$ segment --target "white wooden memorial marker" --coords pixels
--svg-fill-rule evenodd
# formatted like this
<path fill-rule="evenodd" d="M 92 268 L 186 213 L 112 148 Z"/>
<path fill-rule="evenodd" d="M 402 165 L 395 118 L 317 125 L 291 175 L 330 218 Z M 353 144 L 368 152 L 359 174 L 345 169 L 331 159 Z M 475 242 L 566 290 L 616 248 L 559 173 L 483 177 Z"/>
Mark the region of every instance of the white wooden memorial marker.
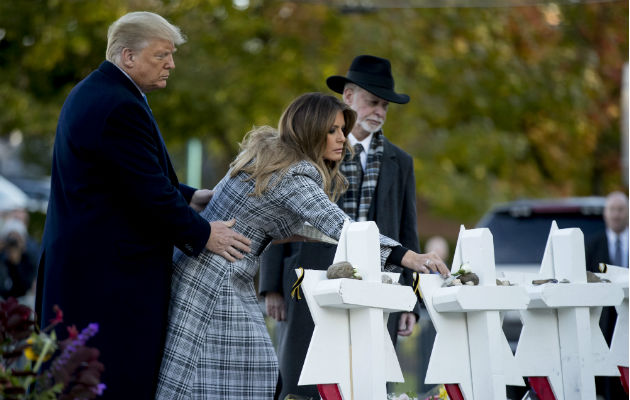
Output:
<path fill-rule="evenodd" d="M 454 256 L 451 273 L 455 273 L 466 262 L 472 271 L 479 276 L 479 286 L 465 286 L 442 287 L 443 279 L 438 275 L 420 275 L 420 289 L 426 307 L 437 332 L 426 375 L 425 384 L 458 384 L 461 394 L 465 400 L 480 400 L 485 399 L 506 400 L 506 385 L 524 385 L 507 340 L 502 330 L 499 311 L 525 309 L 529 301 L 525 288 L 514 286 L 496 286 L 493 239 L 490 231 L 486 228 L 467 230 L 462 226 L 459 235 Z"/>
<path fill-rule="evenodd" d="M 505 277 L 511 282 L 526 287 L 530 301 L 527 309 L 520 312 L 523 325 L 515 356 L 521 375 L 528 377 L 546 377 L 556 399 L 577 400 L 595 400 L 594 375 L 619 376 L 598 323 L 602 306 L 619 305 L 624 297 L 621 285 L 609 283 L 586 283 L 584 240 L 581 230 L 577 228 L 559 229 L 554 220 L 547 242 L 539 274 L 516 273 L 504 273 Z M 555 279 L 560 282 L 566 279 L 567 283 L 547 283 L 540 285 L 533 285 L 531 280 Z M 547 389 L 538 387 L 538 394 Z M 626 357 L 628 347 L 626 330 Z"/>
<path fill-rule="evenodd" d="M 397 283 L 399 274 L 381 272 L 379 234 L 376 223 L 368 222 L 345 223 L 339 242 L 334 262 L 348 261 L 358 270 L 363 279 L 326 279 L 326 271 L 305 270 L 301 286 L 312 316 L 315 326 L 298 384 L 302 385 L 317 384 L 337 384 L 342 400 L 386 400 L 386 382 L 402 382 L 403 378 L 393 345 L 387 331 L 387 321 L 389 313 L 395 311 L 411 311 L 417 301 L 411 287 L 382 283 L 382 275 L 387 274 Z"/>

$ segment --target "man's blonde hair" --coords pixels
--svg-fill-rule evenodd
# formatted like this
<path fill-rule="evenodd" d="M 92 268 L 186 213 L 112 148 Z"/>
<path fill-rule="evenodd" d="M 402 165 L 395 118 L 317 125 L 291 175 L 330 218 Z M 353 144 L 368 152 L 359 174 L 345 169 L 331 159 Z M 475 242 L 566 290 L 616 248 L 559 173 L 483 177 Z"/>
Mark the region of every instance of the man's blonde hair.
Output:
<path fill-rule="evenodd" d="M 154 13 L 141 11 L 143 12 L 133 12 L 126 14 L 110 25 L 108 32 L 108 41 L 106 53 L 106 59 L 116 65 L 120 65 L 122 51 L 126 48 L 136 51 L 141 50 L 147 46 L 151 40 L 160 39 L 169 40 L 175 45 L 183 44 L 186 40 L 179 27 L 173 25 L 161 16 Z"/>

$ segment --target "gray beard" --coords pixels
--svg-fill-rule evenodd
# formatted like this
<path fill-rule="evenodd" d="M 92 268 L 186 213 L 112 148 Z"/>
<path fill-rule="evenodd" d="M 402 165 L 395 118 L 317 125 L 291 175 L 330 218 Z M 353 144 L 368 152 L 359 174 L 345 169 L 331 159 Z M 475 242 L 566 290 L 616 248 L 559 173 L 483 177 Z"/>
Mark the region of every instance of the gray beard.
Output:
<path fill-rule="evenodd" d="M 370 133 L 374 133 L 380 131 L 383 125 L 383 123 L 380 123 L 377 127 L 373 128 L 371 126 L 367 121 L 361 121 L 359 124 L 364 130 Z"/>

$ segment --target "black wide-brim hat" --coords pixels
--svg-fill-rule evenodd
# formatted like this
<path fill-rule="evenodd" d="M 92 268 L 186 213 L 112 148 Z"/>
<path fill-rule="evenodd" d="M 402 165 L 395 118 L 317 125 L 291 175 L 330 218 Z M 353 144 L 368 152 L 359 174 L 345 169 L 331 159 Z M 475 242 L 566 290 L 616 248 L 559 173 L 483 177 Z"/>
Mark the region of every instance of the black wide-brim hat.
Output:
<path fill-rule="evenodd" d="M 326 82 L 329 88 L 338 93 L 343 94 L 344 87 L 347 82 L 353 83 L 380 98 L 394 103 L 403 104 L 408 103 L 410 99 L 408 95 L 394 92 L 394 80 L 391 73 L 391 66 L 389 61 L 383 58 L 367 55 L 360 55 L 355 58 L 350 67 L 346 76 L 333 75 L 327 78 Z"/>

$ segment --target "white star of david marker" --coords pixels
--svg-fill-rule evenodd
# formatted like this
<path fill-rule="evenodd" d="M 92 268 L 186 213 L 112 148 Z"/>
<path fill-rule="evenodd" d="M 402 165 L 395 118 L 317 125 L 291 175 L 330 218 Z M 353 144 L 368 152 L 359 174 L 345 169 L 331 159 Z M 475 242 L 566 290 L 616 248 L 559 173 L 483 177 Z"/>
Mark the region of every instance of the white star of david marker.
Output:
<path fill-rule="evenodd" d="M 471 270 L 479 276 L 479 286 L 466 286 L 442 287 L 443 279 L 436 275 L 421 275 L 420 288 L 425 304 L 437 333 L 426 375 L 425 384 L 458 384 L 465 399 L 485 399 L 504 400 L 506 395 L 506 385 L 524 385 L 508 343 L 501 327 L 499 310 L 524 309 L 529 301 L 524 288 L 513 286 L 496 286 L 493 242 L 491 233 L 487 228 L 467 230 L 462 226 L 455 251 L 451 272 L 456 272 L 464 262 L 468 263 Z"/>
<path fill-rule="evenodd" d="M 556 399 L 595 399 L 594 375 L 619 376 L 614 363 L 612 363 L 606 343 L 598 324 L 602 305 L 613 305 L 621 303 L 623 295 L 620 286 L 607 283 L 586 283 L 586 272 L 583 233 L 577 228 L 559 229 L 553 221 L 539 273 L 531 274 L 514 272 L 504 274 L 509 281 L 525 286 L 531 299 L 528 309 L 520 311 L 523 326 L 515 356 L 522 375 L 530 377 L 547 377 Z M 566 279 L 570 283 L 548 283 L 537 286 L 532 285 L 532 280 L 553 279 L 560 281 Z"/>
<path fill-rule="evenodd" d="M 393 345 L 386 328 L 389 312 L 413 310 L 416 300 L 411 287 L 381 283 L 380 249 L 378 229 L 374 222 L 345 223 L 339 242 L 334 262 L 347 261 L 357 268 L 364 280 L 344 279 L 326 280 L 326 271 L 305 270 L 301 286 L 315 324 L 314 331 L 299 380 L 298 385 L 319 384 L 338 384 L 343 400 L 382 400 L 386 398 L 386 382 L 402 382 L 403 378 Z M 399 274 L 388 273 L 395 282 Z"/>

